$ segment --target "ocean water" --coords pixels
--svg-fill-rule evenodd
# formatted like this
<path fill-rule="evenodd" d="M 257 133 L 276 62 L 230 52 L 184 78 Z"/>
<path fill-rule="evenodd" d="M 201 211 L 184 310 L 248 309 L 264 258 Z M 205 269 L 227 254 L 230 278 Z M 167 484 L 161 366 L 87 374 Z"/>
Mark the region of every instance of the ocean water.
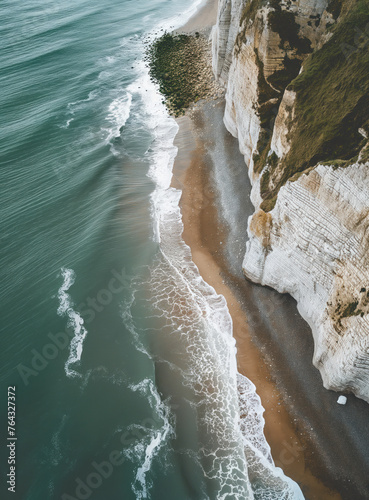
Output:
<path fill-rule="evenodd" d="M 181 237 L 180 191 L 170 188 L 171 172 L 176 152 L 173 142 L 178 126 L 167 114 L 156 88 L 150 81 L 143 59 L 147 42 L 166 29 L 180 26 L 195 12 L 199 4 L 177 0 L 136 1 L 56 0 L 3 0 L 1 10 L 0 138 L 1 172 L 0 224 L 1 238 L 1 359 L 2 415 L 6 415 L 6 386 L 16 386 L 16 498 L 28 500 L 69 499 L 169 499 L 303 499 L 299 487 L 275 468 L 263 432 L 262 408 L 252 383 L 237 373 L 231 319 L 224 299 L 202 280 Z M 13 498 L 7 489 L 7 449 L 1 448 L 2 491 Z M 0 433 L 3 444 L 7 438 L 5 425 Z"/>

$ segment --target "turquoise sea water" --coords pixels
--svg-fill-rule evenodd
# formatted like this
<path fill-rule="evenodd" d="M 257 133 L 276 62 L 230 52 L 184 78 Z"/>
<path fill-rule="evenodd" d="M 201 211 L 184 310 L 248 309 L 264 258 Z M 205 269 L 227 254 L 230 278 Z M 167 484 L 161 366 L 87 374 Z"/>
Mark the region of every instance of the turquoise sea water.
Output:
<path fill-rule="evenodd" d="M 16 386 L 16 498 L 31 500 L 66 499 L 233 499 L 256 498 L 261 499 L 302 498 L 297 487 L 274 467 L 262 431 L 262 409 L 251 383 L 237 375 L 231 320 L 224 300 L 202 281 L 181 238 L 179 191 L 169 189 L 171 168 L 176 152 L 172 142 L 178 127 L 165 110 L 142 61 L 147 41 L 163 30 L 182 25 L 197 8 L 181 1 L 83 0 L 74 1 L 4 0 L 1 7 L 0 98 L 1 189 L 0 208 L 1 254 L 1 359 L 2 415 L 6 414 L 6 386 Z M 6 486 L 7 450 L 1 450 L 2 490 L 13 499 Z M 240 426 L 237 384 L 243 389 L 242 414 L 247 416 Z M 3 425 L 2 442 L 8 437 Z"/>

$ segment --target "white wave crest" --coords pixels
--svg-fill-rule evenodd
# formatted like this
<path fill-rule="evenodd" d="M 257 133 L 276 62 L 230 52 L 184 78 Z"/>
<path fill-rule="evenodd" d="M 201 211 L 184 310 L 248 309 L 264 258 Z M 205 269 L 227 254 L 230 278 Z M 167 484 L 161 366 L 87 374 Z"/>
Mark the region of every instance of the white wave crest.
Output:
<path fill-rule="evenodd" d="M 240 413 L 240 428 L 245 441 L 253 446 L 257 450 L 273 465 L 273 461 L 269 444 L 267 442 L 264 435 L 264 426 L 265 422 L 263 417 L 264 409 L 262 406 L 260 398 L 257 394 L 255 385 L 251 381 L 238 372 L 237 379 Z"/>
<path fill-rule="evenodd" d="M 132 489 L 135 495 L 137 500 L 150 498 L 150 489 L 152 486 L 152 480 L 147 476 L 156 457 L 160 454 L 167 444 L 169 439 L 175 436 L 173 421 L 173 417 L 170 412 L 170 409 L 166 402 L 162 401 L 153 381 L 149 379 L 145 379 L 138 384 L 129 385 L 132 391 L 141 393 L 145 398 L 149 400 L 156 420 L 161 424 L 159 428 L 155 428 L 153 419 L 151 427 L 136 425 L 135 428 L 143 432 L 144 436 L 140 441 L 132 446 L 124 452 L 125 456 L 135 463 L 140 462 L 140 464 L 136 471 L 135 479 L 132 485 Z"/>
<path fill-rule="evenodd" d="M 106 143 L 108 143 L 115 138 L 119 137 L 122 129 L 126 123 L 129 118 L 132 104 L 132 95 L 129 91 L 123 96 L 119 97 L 113 100 L 110 104 L 108 110 L 108 114 L 106 118 L 110 126 L 107 128 L 103 128 L 103 131 L 107 134 L 106 139 Z"/>
<path fill-rule="evenodd" d="M 75 115 L 80 111 L 84 109 L 87 103 L 94 100 L 99 94 L 99 90 L 95 90 L 91 91 L 86 99 L 82 99 L 77 101 L 68 103 L 67 108 L 67 113 L 66 113 L 69 117 L 65 123 L 59 126 L 59 128 L 64 129 L 70 128 L 69 127 L 70 123 L 75 120 Z"/>
<path fill-rule="evenodd" d="M 154 222 L 154 240 L 159 242 L 159 213 L 157 210 L 157 199 L 161 198 L 169 187 L 171 183 L 173 163 L 178 150 L 173 144 L 174 139 L 178 131 L 178 126 L 175 120 L 170 117 L 166 108 L 163 104 L 163 99 L 158 90 L 158 86 L 151 81 L 148 70 L 144 62 L 142 61 L 136 66 L 141 76 L 128 87 L 128 91 L 138 95 L 141 99 L 145 116 L 145 124 L 150 131 L 153 137 L 153 141 L 151 145 L 150 164 L 148 175 L 157 186 L 151 196 L 152 200 L 151 206 L 152 212 L 152 218 Z"/>
<path fill-rule="evenodd" d="M 84 321 L 78 312 L 73 309 L 73 302 L 70 296 L 67 292 L 74 283 L 75 279 L 75 274 L 73 270 L 65 268 L 61 268 L 61 274 L 64 280 L 62 285 L 58 291 L 59 306 L 57 312 L 59 316 L 68 318 L 68 327 L 72 328 L 75 336 L 71 339 L 69 356 L 65 364 L 65 372 L 68 377 L 81 377 L 82 375 L 74 369 L 72 367 L 80 362 L 82 354 L 84 341 L 88 332 L 83 325 Z"/>
<path fill-rule="evenodd" d="M 122 301 L 120 313 L 125 327 L 129 332 L 132 336 L 133 341 L 136 348 L 139 351 L 150 359 L 151 359 L 151 356 L 144 345 L 140 337 L 135 325 L 131 311 L 132 306 L 135 300 L 135 291 L 133 288 L 131 291 L 130 297 Z"/>
<path fill-rule="evenodd" d="M 157 186 L 151 196 L 151 208 L 154 230 L 154 240 L 160 243 L 161 255 L 152 266 L 148 283 L 153 301 L 152 324 L 159 320 L 162 327 L 162 335 L 180 349 L 174 356 L 174 362 L 180 362 L 183 384 L 193 390 L 198 412 L 198 432 L 204 436 L 205 442 L 199 451 L 198 462 L 203 470 L 204 478 L 217 487 L 216 498 L 220 500 L 228 498 L 255 500 L 302 500 L 303 496 L 298 486 L 274 466 L 264 434 L 263 408 L 252 384 L 237 373 L 235 340 L 232 334 L 232 321 L 225 299 L 203 280 L 193 262 L 190 249 L 182 240 L 183 225 L 179 205 L 181 191 L 171 188 L 172 170 L 177 150 L 173 143 L 178 127 L 176 121 L 169 116 L 157 87 L 151 80 L 146 66 L 143 61 L 136 66 L 141 76 L 126 90 L 142 99 L 145 122 L 154 138 L 150 148 L 150 167 L 148 175 Z M 149 475 L 153 454 L 159 452 L 164 434 L 152 433 L 147 441 L 138 443 L 131 452 L 141 457 L 141 466 L 137 469 L 135 487 L 136 498 L 148 498 Z M 179 27 L 196 11 L 202 1 L 196 1 L 185 14 L 170 19 L 158 28 L 171 29 Z M 157 389 L 147 383 L 136 387 L 136 390 Z M 247 412 L 247 419 L 240 420 L 240 410 Z M 155 38 L 156 27 L 149 37 Z M 238 384 L 242 397 L 239 403 Z"/>
<path fill-rule="evenodd" d="M 235 342 L 232 332 L 232 321 L 225 299 L 203 280 L 193 262 L 190 249 L 182 240 L 183 227 L 179 205 L 181 191 L 170 187 L 173 163 L 178 149 L 172 144 L 178 128 L 177 124 L 168 114 L 162 103 L 160 94 L 154 95 L 157 90 L 147 77 L 142 77 L 136 89 L 141 94 L 148 117 L 147 121 L 154 138 L 151 148 L 151 167 L 147 175 L 157 184 L 151 199 L 155 241 L 159 242 L 164 262 L 159 259 L 152 269 L 150 281 L 155 304 L 169 334 L 178 338 L 189 361 L 187 370 L 183 370 L 184 384 L 194 390 L 201 415 L 198 424 L 205 434 L 213 436 L 217 443 L 203 446 L 199 452 L 199 463 L 206 478 L 218 484 L 217 499 L 229 498 L 267 500 L 301 500 L 303 496 L 298 486 L 274 466 L 264 435 L 263 409 L 252 385 L 243 388 L 249 411 L 248 421 L 241 421 L 237 387 L 238 379 Z M 144 85 L 150 89 L 144 95 L 141 89 Z M 255 425 L 251 434 L 247 435 L 251 425 Z M 213 457 L 210 466 L 208 457 Z M 247 431 L 243 436 L 242 430 Z"/>

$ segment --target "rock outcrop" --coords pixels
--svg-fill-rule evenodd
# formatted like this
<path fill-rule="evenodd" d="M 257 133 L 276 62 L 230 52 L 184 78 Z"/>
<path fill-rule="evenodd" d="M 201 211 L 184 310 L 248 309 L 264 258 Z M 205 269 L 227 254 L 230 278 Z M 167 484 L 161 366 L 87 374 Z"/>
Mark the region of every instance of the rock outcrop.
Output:
<path fill-rule="evenodd" d="M 323 165 L 319 165 L 307 174 L 303 174 L 296 182 L 288 182 L 279 191 L 275 208 L 269 214 L 259 209 L 250 221 L 247 250 L 243 265 L 246 276 L 258 283 L 271 286 L 282 293 L 289 293 L 297 300 L 299 311 L 311 327 L 315 340 L 314 364 L 320 370 L 325 387 L 339 391 L 350 390 L 360 397 L 369 401 L 369 246 L 369 163 L 352 165 L 344 169 Z"/>
<path fill-rule="evenodd" d="M 369 130 L 369 0 L 299 0 L 294 2 L 254 0 L 220 0 L 218 22 L 213 31 L 213 70 L 218 79 L 226 85 L 226 108 L 224 120 L 227 128 L 239 141 L 253 187 L 251 197 L 256 213 L 249 219 L 249 237 L 243 267 L 246 277 L 261 284 L 271 286 L 282 293 L 290 293 L 297 301 L 300 313 L 310 324 L 315 340 L 314 364 L 320 370 L 325 387 L 339 391 L 350 391 L 369 402 L 369 150 L 368 142 Z"/>

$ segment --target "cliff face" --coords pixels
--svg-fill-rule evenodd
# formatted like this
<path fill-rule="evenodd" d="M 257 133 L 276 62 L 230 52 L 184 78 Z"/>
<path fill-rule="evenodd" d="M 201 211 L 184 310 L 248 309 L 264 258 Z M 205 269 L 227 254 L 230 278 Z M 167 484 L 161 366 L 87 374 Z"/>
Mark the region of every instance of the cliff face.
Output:
<path fill-rule="evenodd" d="M 229 131 L 238 138 L 253 186 L 251 196 L 256 212 L 249 220 L 249 238 L 243 268 L 247 278 L 296 297 L 301 315 L 311 324 L 315 342 L 314 364 L 320 370 L 325 387 L 339 391 L 351 391 L 369 402 L 369 169 L 368 139 L 369 131 L 369 0 L 301 0 L 294 2 L 251 0 L 220 0 L 217 26 L 213 29 L 213 68 L 216 76 L 227 85 L 225 123 Z"/>
<path fill-rule="evenodd" d="M 255 282 L 271 286 L 282 293 L 288 292 L 297 300 L 300 313 L 311 326 L 315 341 L 314 364 L 320 370 L 325 387 L 336 390 L 351 390 L 360 397 L 369 401 L 369 323 L 368 319 L 369 305 L 369 200 L 368 164 L 355 164 L 345 169 L 335 169 L 329 166 L 320 165 L 307 174 L 303 174 L 297 182 L 288 182 L 279 192 L 275 208 L 269 214 L 259 209 L 251 220 L 249 226 L 249 240 L 243 266 L 246 275 Z"/>

